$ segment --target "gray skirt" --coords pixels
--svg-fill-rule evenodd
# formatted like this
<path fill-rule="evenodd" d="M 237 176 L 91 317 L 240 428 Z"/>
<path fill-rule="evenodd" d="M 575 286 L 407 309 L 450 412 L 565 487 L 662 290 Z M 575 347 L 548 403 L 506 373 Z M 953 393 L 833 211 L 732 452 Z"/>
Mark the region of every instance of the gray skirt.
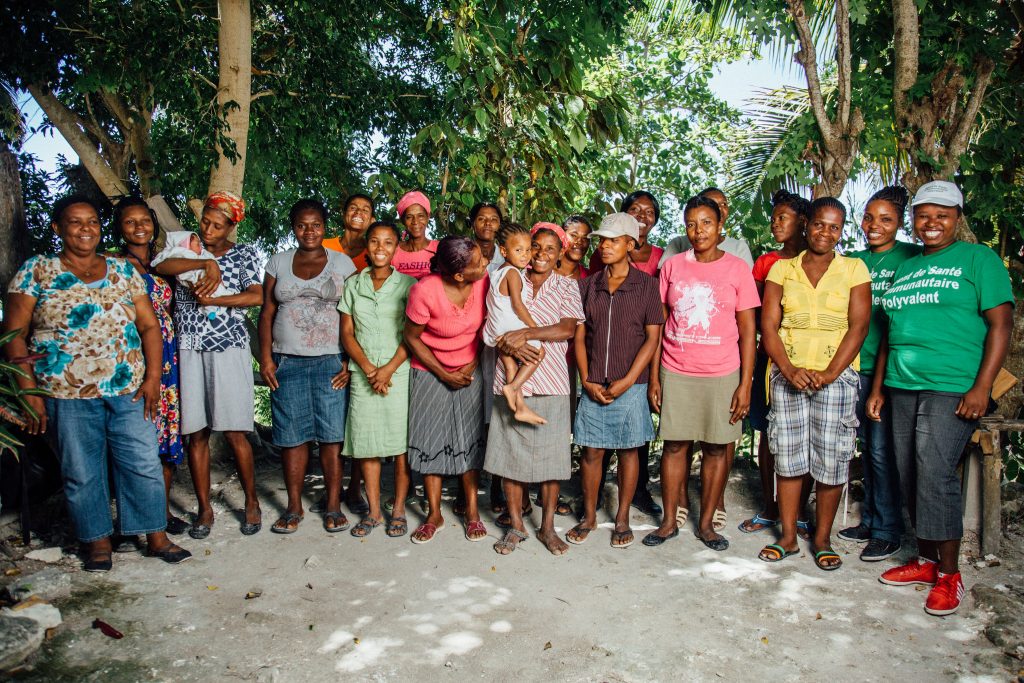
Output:
<path fill-rule="evenodd" d="M 698 441 L 710 444 L 729 444 L 742 436 L 742 420 L 730 425 L 730 407 L 733 395 L 739 383 L 739 370 L 722 377 L 698 377 L 671 372 L 661 368 L 662 401 L 659 434 L 664 441 Z"/>
<path fill-rule="evenodd" d="M 470 385 L 459 390 L 452 390 L 429 371 L 414 369 L 410 371 L 409 447 L 408 456 L 411 470 L 423 474 L 455 476 L 483 466 L 485 433 L 484 428 L 484 382 L 478 369 Z"/>
<path fill-rule="evenodd" d="M 569 479 L 571 467 L 570 396 L 532 396 L 525 399 L 528 406 L 548 422 L 543 425 L 534 425 L 517 421 L 503 396 L 495 396 L 488 437 L 484 469 L 493 474 L 519 482 L 534 483 Z"/>

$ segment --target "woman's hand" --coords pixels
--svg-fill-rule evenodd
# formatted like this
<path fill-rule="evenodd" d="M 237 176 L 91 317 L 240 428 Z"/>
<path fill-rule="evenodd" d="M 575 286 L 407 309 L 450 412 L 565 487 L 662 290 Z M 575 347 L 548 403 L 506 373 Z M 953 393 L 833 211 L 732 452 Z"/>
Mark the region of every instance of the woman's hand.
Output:
<path fill-rule="evenodd" d="M 736 388 L 733 395 L 730 406 L 730 424 L 734 424 L 746 418 L 749 412 L 751 397 L 751 384 L 741 385 Z"/>
<path fill-rule="evenodd" d="M 972 421 L 979 419 L 986 414 L 988 407 L 990 391 L 980 387 L 974 386 L 966 393 L 962 397 L 955 412 L 956 415 L 962 419 Z"/>
<path fill-rule="evenodd" d="M 865 415 L 870 419 L 877 422 L 881 422 L 881 411 L 885 403 L 884 393 L 872 390 L 865 402 Z"/>
<path fill-rule="evenodd" d="M 662 389 L 659 378 L 657 379 L 652 376 L 648 386 L 647 395 L 651 411 L 655 413 L 660 414 L 662 399 Z"/>
<path fill-rule="evenodd" d="M 160 375 L 150 378 L 145 378 L 133 397 L 132 402 L 138 402 L 141 398 L 144 402 L 144 415 L 147 420 L 156 421 L 160 396 Z"/>
<path fill-rule="evenodd" d="M 259 361 L 260 370 L 260 374 L 266 384 L 271 391 L 276 390 L 279 386 L 276 376 L 277 364 L 273 361 L 272 357 L 268 356 Z"/>
<path fill-rule="evenodd" d="M 373 390 L 377 393 L 383 395 L 387 395 L 389 389 L 392 385 L 392 377 L 396 369 L 385 365 L 378 368 L 371 383 Z"/>
<path fill-rule="evenodd" d="M 621 378 L 610 383 L 608 387 L 603 390 L 603 393 L 606 398 L 608 403 L 612 402 L 623 394 L 634 385 L 625 378 Z"/>
<path fill-rule="evenodd" d="M 451 389 L 458 390 L 469 386 L 472 380 L 472 374 L 466 375 L 461 368 L 453 372 L 444 371 L 444 375 L 439 375 L 438 378 Z"/>
<path fill-rule="evenodd" d="M 541 358 L 541 350 L 529 344 L 529 328 L 524 328 L 506 333 L 496 339 L 496 347 L 500 352 L 513 357 L 525 364 L 539 362 Z"/>
<path fill-rule="evenodd" d="M 583 389 L 590 397 L 594 401 L 599 404 L 604 405 L 610 404 L 613 400 L 606 397 L 604 387 L 596 383 L 585 381 L 583 383 Z"/>
<path fill-rule="evenodd" d="M 341 370 L 331 378 L 331 387 L 336 390 L 340 390 L 344 388 L 348 385 L 350 378 L 350 373 L 347 360 L 342 365 Z"/>
<path fill-rule="evenodd" d="M 788 369 L 779 368 L 787 381 L 797 389 L 801 391 L 816 388 L 814 383 L 818 381 L 812 372 L 806 369 L 790 365 Z"/>
<path fill-rule="evenodd" d="M 202 261 L 203 276 L 197 281 L 193 288 L 193 292 L 197 298 L 211 296 L 216 290 L 221 283 L 222 279 L 221 271 L 216 260 L 211 259 L 207 259 Z"/>
<path fill-rule="evenodd" d="M 23 397 L 28 405 L 36 413 L 34 417 L 26 412 L 25 416 L 26 422 L 25 430 L 32 435 L 39 435 L 45 433 L 48 422 L 48 418 L 43 397 L 35 395 L 27 395 Z"/>
<path fill-rule="evenodd" d="M 194 297 L 198 305 L 203 306 L 218 306 L 217 300 L 220 298 L 207 295 L 199 295 L 194 293 Z"/>

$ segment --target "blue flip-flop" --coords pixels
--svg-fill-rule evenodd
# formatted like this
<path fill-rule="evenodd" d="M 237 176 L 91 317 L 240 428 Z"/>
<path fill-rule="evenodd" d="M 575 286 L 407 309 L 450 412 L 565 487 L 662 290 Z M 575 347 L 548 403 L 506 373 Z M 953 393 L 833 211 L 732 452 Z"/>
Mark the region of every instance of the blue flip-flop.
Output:
<path fill-rule="evenodd" d="M 757 512 L 751 519 L 743 521 L 738 525 L 738 529 L 744 533 L 757 533 L 772 528 L 778 524 L 780 520 L 773 520 L 763 517 Z M 750 529 L 744 528 L 747 523 L 754 525 L 761 525 L 762 528 L 756 529 Z"/>

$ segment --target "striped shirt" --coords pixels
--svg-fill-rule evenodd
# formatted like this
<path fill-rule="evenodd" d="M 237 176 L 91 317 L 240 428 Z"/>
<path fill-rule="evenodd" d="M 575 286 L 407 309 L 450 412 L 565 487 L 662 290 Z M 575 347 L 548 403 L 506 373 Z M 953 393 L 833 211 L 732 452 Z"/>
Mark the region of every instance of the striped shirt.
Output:
<path fill-rule="evenodd" d="M 608 289 L 606 269 L 578 282 L 586 318 L 586 348 L 589 367 L 587 381 L 604 384 L 620 379 L 627 375 L 632 364 L 646 339 L 646 326 L 665 324 L 664 309 L 660 298 L 658 281 L 636 268 L 630 268 L 626 277 L 613 295 Z M 649 372 L 646 365 L 637 380 L 639 384 L 647 383 Z"/>
<path fill-rule="evenodd" d="M 533 295 L 524 297 L 524 303 L 539 328 L 557 324 L 563 319 L 575 319 L 582 324 L 584 317 L 579 288 L 574 280 L 552 272 Z M 567 352 L 572 339 L 564 341 L 542 343 L 546 355 L 537 369 L 523 387 L 523 396 L 542 395 L 571 395 Z M 493 391 L 497 395 L 505 384 L 505 374 L 503 365 L 500 361 L 496 363 Z"/>

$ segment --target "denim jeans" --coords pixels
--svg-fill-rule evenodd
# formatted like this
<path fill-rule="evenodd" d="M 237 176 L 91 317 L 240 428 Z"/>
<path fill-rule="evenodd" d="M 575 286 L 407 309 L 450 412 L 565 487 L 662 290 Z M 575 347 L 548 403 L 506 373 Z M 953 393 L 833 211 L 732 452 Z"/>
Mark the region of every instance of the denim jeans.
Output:
<path fill-rule="evenodd" d="M 155 424 L 145 419 L 142 401 L 134 403 L 131 393 L 117 397 L 88 399 L 46 399 L 46 410 L 61 462 L 65 495 L 77 537 L 82 542 L 90 542 L 110 536 L 113 532 L 110 503 L 108 458 L 112 466 L 119 529 L 122 534 L 131 535 L 163 531 L 166 526 L 166 499 Z"/>
<path fill-rule="evenodd" d="M 890 400 L 888 395 L 880 415 L 880 423 L 868 418 L 864 414 L 866 401 L 871 391 L 873 377 L 869 375 L 860 375 L 860 394 L 857 408 L 860 424 L 858 435 L 861 441 L 863 480 L 865 495 L 861 510 L 861 524 L 870 529 L 871 536 L 891 543 L 899 543 L 902 531 L 902 514 L 899 477 L 891 442 L 892 419 Z"/>
<path fill-rule="evenodd" d="M 961 419 L 954 413 L 963 395 L 958 393 L 889 389 L 892 400 L 893 449 L 896 459 L 902 491 L 917 538 L 935 541 L 960 540 L 963 534 L 961 481 L 957 471 L 965 446 L 979 422 Z"/>

